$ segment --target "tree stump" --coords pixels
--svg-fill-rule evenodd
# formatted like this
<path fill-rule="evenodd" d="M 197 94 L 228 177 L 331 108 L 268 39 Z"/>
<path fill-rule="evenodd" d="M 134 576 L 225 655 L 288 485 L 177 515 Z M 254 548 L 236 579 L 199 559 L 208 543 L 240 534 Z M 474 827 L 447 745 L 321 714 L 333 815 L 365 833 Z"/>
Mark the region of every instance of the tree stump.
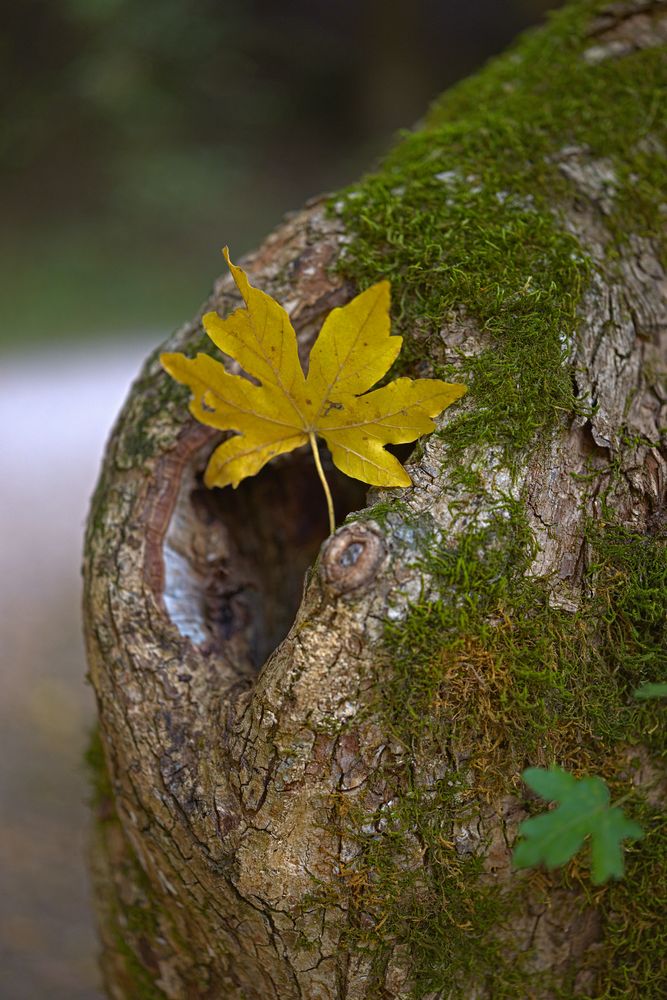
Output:
<path fill-rule="evenodd" d="M 406 338 L 404 373 L 466 382 L 470 392 L 405 459 L 413 488 L 372 491 L 330 469 L 340 528 L 328 539 L 326 511 L 312 461 L 303 450 L 280 458 L 236 490 L 206 491 L 201 474 L 221 435 L 195 423 L 187 412 L 188 393 L 163 373 L 156 354 L 147 359 L 112 433 L 90 515 L 85 550 L 85 623 L 90 674 L 99 709 L 94 879 L 106 986 L 110 997 L 360 1000 L 368 998 L 659 997 L 667 990 L 659 943 L 664 884 L 664 732 L 657 705 L 632 699 L 639 683 L 664 679 L 667 564 L 665 553 L 667 278 L 665 274 L 667 11 L 665 2 L 574 3 L 475 78 L 444 96 L 374 174 L 338 197 L 316 200 L 291 216 L 243 264 L 252 282 L 285 305 L 297 330 L 304 363 L 325 314 L 374 280 L 391 278 L 395 330 Z M 555 762 L 577 774 L 599 774 L 645 829 L 645 839 L 627 850 L 627 876 L 618 883 L 592 886 L 584 853 L 558 872 L 512 870 L 511 850 L 521 818 L 542 807 L 520 782 L 522 768 Z M 230 277 L 224 276 L 199 314 L 168 341 L 168 351 L 208 350 L 199 317 L 210 308 L 225 314 L 240 303 Z"/>

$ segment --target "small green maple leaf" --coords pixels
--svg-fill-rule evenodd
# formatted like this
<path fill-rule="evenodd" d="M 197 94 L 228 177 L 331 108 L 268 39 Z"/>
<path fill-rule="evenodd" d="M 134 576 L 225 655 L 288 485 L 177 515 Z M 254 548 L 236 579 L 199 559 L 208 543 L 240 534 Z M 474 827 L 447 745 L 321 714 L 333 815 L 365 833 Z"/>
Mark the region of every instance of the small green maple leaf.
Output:
<path fill-rule="evenodd" d="M 617 806 L 611 806 L 609 789 L 603 780 L 595 776 L 587 776 L 579 779 L 555 766 L 549 769 L 530 768 L 523 772 L 523 780 L 544 799 L 559 802 L 558 808 L 523 821 L 519 828 L 519 841 L 513 853 L 513 862 L 516 868 L 525 868 L 543 864 L 548 868 L 555 868 L 563 865 L 579 851 L 587 837 L 591 837 L 592 883 L 600 884 L 623 875 L 624 863 L 621 843 L 623 839 L 641 840 L 643 832 L 640 826 L 626 817 L 622 809 Z"/>

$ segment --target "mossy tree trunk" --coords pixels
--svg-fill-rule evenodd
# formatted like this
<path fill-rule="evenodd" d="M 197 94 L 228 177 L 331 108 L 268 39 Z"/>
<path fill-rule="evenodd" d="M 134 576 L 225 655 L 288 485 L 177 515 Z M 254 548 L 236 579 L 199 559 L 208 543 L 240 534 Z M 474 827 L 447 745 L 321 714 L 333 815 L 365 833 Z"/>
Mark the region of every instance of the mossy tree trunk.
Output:
<path fill-rule="evenodd" d="M 112 997 L 310 998 L 659 997 L 667 992 L 659 944 L 665 848 L 660 833 L 664 743 L 657 707 L 631 697 L 641 681 L 664 679 L 665 601 L 665 359 L 667 331 L 665 117 L 667 11 L 664 1 L 574 4 L 472 80 L 445 95 L 377 172 L 332 202 L 316 201 L 284 222 L 244 264 L 253 282 L 287 305 L 306 353 L 326 313 L 375 279 L 391 278 L 395 331 L 406 337 L 403 371 L 464 380 L 471 390 L 407 460 L 413 488 L 373 492 L 332 472 L 340 529 L 326 541 L 326 512 L 309 456 L 295 452 L 235 490 L 205 491 L 200 475 L 219 435 L 192 422 L 184 393 L 149 357 L 114 428 L 91 512 L 85 554 L 85 613 L 90 675 L 98 700 L 101 736 L 94 871 L 107 989 Z M 647 834 L 628 854 L 624 881 L 592 887 L 585 854 L 558 872 L 512 872 L 510 853 L 519 821 L 536 806 L 520 782 L 522 768 L 556 762 L 576 773 L 599 773 Z M 199 315 L 170 340 L 167 349 L 191 353 L 205 346 Z M 239 303 L 229 277 L 223 277 L 205 306 L 226 313 Z"/>

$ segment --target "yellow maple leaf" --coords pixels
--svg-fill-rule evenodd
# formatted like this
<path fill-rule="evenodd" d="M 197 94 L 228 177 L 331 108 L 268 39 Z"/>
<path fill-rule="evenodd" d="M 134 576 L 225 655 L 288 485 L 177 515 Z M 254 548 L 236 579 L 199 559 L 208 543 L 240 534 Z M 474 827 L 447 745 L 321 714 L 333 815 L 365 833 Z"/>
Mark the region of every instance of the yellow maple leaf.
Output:
<path fill-rule="evenodd" d="M 334 464 L 347 475 L 377 486 L 410 486 L 412 481 L 403 467 L 384 445 L 406 443 L 434 430 L 433 418 L 465 393 L 467 387 L 434 379 L 400 378 L 375 391 L 368 391 L 386 372 L 401 351 L 402 337 L 390 335 L 390 283 L 384 280 L 367 289 L 342 308 L 335 308 L 327 317 L 310 354 L 308 371 L 305 375 L 298 356 L 296 335 L 286 312 L 272 297 L 250 285 L 244 270 L 231 263 L 227 247 L 222 251 L 245 304 L 224 319 L 212 311 L 203 316 L 203 325 L 214 344 L 260 384 L 226 371 L 223 364 L 200 352 L 193 360 L 179 353 L 162 353 L 160 362 L 169 374 L 193 390 L 189 409 L 198 421 L 221 430 L 238 432 L 215 449 L 205 473 L 206 486 L 237 486 L 243 479 L 256 474 L 273 457 L 310 443 L 327 498 L 332 532 L 335 528 L 332 500 L 321 465 L 316 438 L 320 435 L 329 447 Z"/>

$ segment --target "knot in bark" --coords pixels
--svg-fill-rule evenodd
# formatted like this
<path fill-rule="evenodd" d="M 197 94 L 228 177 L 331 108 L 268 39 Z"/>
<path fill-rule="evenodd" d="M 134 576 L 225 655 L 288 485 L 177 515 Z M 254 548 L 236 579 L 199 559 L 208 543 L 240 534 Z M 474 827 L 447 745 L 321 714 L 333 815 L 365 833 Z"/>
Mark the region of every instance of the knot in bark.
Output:
<path fill-rule="evenodd" d="M 321 565 L 321 573 L 326 586 L 336 594 L 341 595 L 366 586 L 374 580 L 387 552 L 386 545 L 378 530 L 366 524 L 354 523 L 340 528 L 325 545 Z"/>

